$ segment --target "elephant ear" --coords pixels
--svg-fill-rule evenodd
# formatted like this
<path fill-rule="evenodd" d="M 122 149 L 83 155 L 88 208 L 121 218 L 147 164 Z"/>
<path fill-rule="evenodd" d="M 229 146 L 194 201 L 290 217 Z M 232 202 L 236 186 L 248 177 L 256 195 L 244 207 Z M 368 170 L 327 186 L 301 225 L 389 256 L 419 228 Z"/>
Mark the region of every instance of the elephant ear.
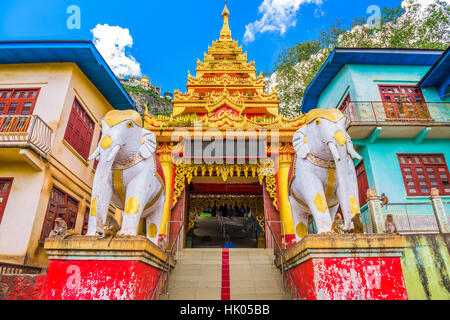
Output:
<path fill-rule="evenodd" d="M 147 159 L 153 155 L 153 154 L 156 150 L 157 144 L 155 135 L 150 131 L 143 128 L 142 144 L 139 151 L 141 155 L 144 159 Z"/>
<path fill-rule="evenodd" d="M 307 143 L 307 138 L 305 134 L 299 129 L 295 134 L 293 138 L 293 145 L 294 149 L 299 156 L 304 159 L 306 159 L 307 155 L 310 153 L 310 149 Z"/>

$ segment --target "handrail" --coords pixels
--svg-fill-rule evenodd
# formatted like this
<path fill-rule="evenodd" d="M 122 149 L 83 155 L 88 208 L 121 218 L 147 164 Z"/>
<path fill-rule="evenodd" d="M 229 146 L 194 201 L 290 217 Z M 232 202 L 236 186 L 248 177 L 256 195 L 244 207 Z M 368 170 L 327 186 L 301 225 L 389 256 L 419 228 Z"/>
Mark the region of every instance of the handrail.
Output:
<path fill-rule="evenodd" d="M 151 300 L 153 300 L 157 291 L 158 291 L 158 287 L 161 281 L 163 275 L 166 270 L 166 265 L 167 267 L 167 276 L 168 274 L 167 281 L 167 289 L 166 293 L 168 290 L 168 285 L 170 269 L 170 261 L 173 256 L 173 249 L 175 248 L 175 244 L 176 244 L 184 227 L 183 223 L 179 229 L 177 233 L 177 235 L 172 244 L 168 253 L 167 254 L 167 258 L 159 276 L 151 297 Z"/>
<path fill-rule="evenodd" d="M 270 233 L 277 247 L 280 252 L 282 259 L 282 263 L 281 267 L 282 271 L 283 274 L 284 267 L 285 265 L 295 289 L 295 295 L 294 299 L 297 300 L 302 300 L 297 286 L 286 260 L 284 253 L 279 244 L 273 233 L 273 232 L 269 224 L 267 224 L 268 227 L 270 231 Z M 283 280 L 283 290 L 284 288 L 284 278 Z"/>

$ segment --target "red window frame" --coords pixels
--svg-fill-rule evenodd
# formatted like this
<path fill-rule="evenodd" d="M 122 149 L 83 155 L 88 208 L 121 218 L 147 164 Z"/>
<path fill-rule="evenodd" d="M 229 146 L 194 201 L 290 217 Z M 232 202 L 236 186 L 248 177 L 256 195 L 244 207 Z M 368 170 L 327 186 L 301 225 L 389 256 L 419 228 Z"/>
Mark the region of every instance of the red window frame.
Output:
<path fill-rule="evenodd" d="M 95 123 L 92 119 L 88 114 L 86 110 L 78 100 L 79 99 L 75 98 L 69 118 L 64 138 L 86 161 L 89 156 L 90 149 L 92 142 L 95 125 Z"/>
<path fill-rule="evenodd" d="M 32 115 L 36 104 L 36 102 L 40 92 L 40 88 L 16 88 L 14 89 L 0 89 L 0 115 Z"/>
<path fill-rule="evenodd" d="M 360 207 L 364 206 L 367 202 L 367 191 L 369 187 L 364 161 L 362 161 L 355 167 L 356 173 L 358 186 L 358 190 L 360 205 Z"/>
<path fill-rule="evenodd" d="M 349 93 L 348 93 L 341 104 L 338 109 L 343 112 L 344 110 L 351 101 L 351 98 Z"/>
<path fill-rule="evenodd" d="M 6 206 L 10 193 L 13 181 L 13 178 L 0 178 L 0 199 L 2 199 L 0 203 L 0 223 L 1 223 L 4 213 Z"/>
<path fill-rule="evenodd" d="M 51 192 L 43 227 L 42 230 L 40 239 L 41 243 L 47 239 L 52 229 L 53 230 L 56 218 L 62 218 L 66 222 L 68 229 L 74 229 L 76 223 L 78 211 L 79 202 L 66 193 L 53 185 Z"/>
<path fill-rule="evenodd" d="M 408 196 L 429 196 L 431 192 L 431 188 L 438 188 L 440 195 L 450 195 L 450 176 L 447 164 L 443 154 L 397 154 L 406 190 Z"/>
<path fill-rule="evenodd" d="M 389 119 L 430 119 L 430 115 L 421 88 L 416 86 L 400 85 L 378 85 L 386 116 Z"/>

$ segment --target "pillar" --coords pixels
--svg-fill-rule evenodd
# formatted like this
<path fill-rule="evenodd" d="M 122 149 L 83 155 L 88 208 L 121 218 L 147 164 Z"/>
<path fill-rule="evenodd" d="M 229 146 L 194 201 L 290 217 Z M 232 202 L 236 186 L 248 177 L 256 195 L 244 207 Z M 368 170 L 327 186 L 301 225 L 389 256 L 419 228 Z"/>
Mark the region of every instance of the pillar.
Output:
<path fill-rule="evenodd" d="M 293 154 L 281 154 L 280 152 L 279 159 L 278 179 L 279 197 L 279 204 L 280 220 L 284 222 L 284 240 L 287 247 L 292 246 L 296 241 L 293 221 L 289 198 L 288 199 L 289 192 L 288 187 L 289 189 L 289 172 L 291 164 L 293 160 Z"/>
<path fill-rule="evenodd" d="M 374 233 L 384 233 L 385 231 L 385 222 L 384 215 L 382 211 L 381 202 L 379 198 L 375 189 L 368 189 L 367 192 L 367 197 L 368 203 L 367 201 L 370 217 Z"/>
<path fill-rule="evenodd" d="M 168 221 L 170 221 L 171 217 L 172 207 L 171 209 L 173 193 L 172 192 L 172 188 L 174 180 L 174 170 L 175 166 L 173 162 L 171 153 L 165 153 L 161 154 L 157 154 L 161 163 L 163 169 L 165 180 L 165 199 L 161 224 L 160 231 L 160 237 L 163 237 L 164 239 L 168 239 L 169 230 L 166 230 Z"/>
<path fill-rule="evenodd" d="M 436 220 L 440 233 L 450 233 L 450 229 L 446 215 L 444 207 L 441 196 L 439 194 L 439 190 L 435 188 L 431 188 L 431 194 L 430 198 L 432 203 L 433 210 L 436 218 Z"/>

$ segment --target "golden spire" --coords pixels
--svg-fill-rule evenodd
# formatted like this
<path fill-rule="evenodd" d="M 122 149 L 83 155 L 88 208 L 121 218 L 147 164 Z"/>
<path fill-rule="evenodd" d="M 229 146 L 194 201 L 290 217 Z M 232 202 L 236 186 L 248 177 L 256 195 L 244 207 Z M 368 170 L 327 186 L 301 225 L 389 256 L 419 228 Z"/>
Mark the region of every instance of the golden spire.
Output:
<path fill-rule="evenodd" d="M 231 40 L 231 31 L 229 27 L 228 19 L 230 18 L 230 13 L 227 7 L 226 3 L 227 1 L 225 0 L 225 5 L 222 15 L 223 20 L 224 20 L 222 29 L 220 34 L 220 38 L 222 39 L 226 39 Z"/>

